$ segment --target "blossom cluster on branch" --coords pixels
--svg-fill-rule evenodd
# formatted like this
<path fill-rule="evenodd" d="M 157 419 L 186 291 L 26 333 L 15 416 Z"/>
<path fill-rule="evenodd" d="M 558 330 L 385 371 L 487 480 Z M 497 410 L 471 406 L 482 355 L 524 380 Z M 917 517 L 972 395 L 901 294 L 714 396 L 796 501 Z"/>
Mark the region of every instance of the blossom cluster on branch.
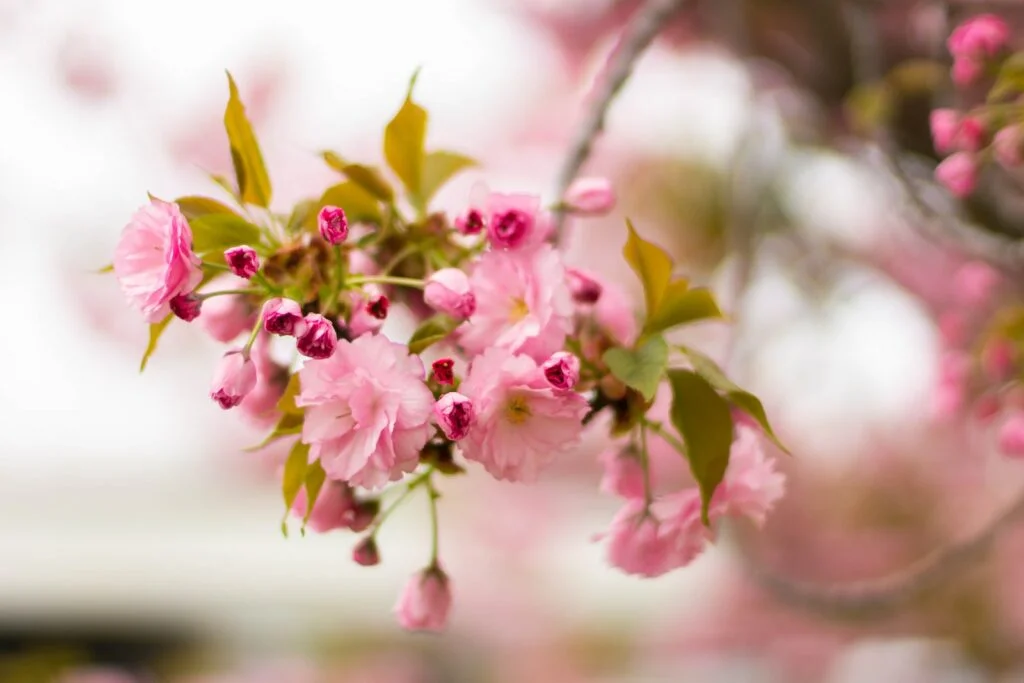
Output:
<path fill-rule="evenodd" d="M 234 82 L 229 76 L 230 96 L 224 118 L 237 178 L 215 180 L 233 197 L 233 206 L 202 195 L 166 201 L 153 197 L 125 226 L 111 267 L 126 297 L 151 325 L 143 369 L 164 329 L 175 319 L 197 323 L 228 348 L 214 372 L 210 396 L 223 409 L 239 409 L 271 429 L 263 445 L 286 439 L 292 446 L 281 476 L 286 514 L 314 532 L 346 529 L 359 534 L 352 560 L 367 567 L 382 561 L 376 533 L 413 493 L 425 494 L 431 522 L 431 555 L 402 592 L 395 611 L 402 627 L 438 631 L 446 625 L 453 590 L 440 558 L 438 504 L 443 477 L 465 474 L 473 463 L 495 479 L 529 483 L 557 458 L 570 456 L 587 428 L 607 431 L 615 454 L 605 457 L 605 489 L 626 499 L 607 534 L 609 561 L 626 572 L 654 576 L 689 563 L 713 536 L 715 519 L 736 514 L 760 523 L 782 492 L 782 478 L 762 450 L 762 439 L 775 439 L 759 399 L 735 385 L 707 355 L 668 341 L 664 333 L 681 325 L 723 317 L 711 292 L 677 276 L 668 253 L 640 236 L 628 221 L 624 256 L 643 284 L 645 308 L 639 315 L 622 292 L 595 274 L 567 266 L 556 244 L 555 212 L 579 218 L 608 213 L 616 201 L 611 184 L 600 178 L 577 179 L 552 207 L 532 195 L 489 193 L 453 217 L 429 208 L 441 185 L 475 162 L 461 153 L 425 150 L 427 112 L 412 99 L 415 77 L 398 112 L 385 128 L 382 154 L 391 173 L 325 151 L 322 158 L 344 179 L 283 213 L 272 209 L 270 179 Z M 667 452 L 690 472 L 669 487 L 654 463 Z M 384 327 L 399 307 L 416 323 L 411 333 Z M 284 344 L 291 360 L 281 363 L 272 351 Z"/>

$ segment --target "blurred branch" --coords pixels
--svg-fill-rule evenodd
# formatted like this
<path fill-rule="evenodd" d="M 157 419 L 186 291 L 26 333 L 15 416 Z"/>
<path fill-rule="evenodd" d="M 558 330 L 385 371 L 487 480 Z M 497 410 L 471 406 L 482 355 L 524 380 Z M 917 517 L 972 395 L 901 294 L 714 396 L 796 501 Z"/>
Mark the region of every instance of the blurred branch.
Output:
<path fill-rule="evenodd" d="M 560 199 L 591 154 L 594 141 L 603 129 L 606 115 L 612 101 L 629 78 L 638 59 L 670 19 L 685 5 L 688 0 L 648 0 L 637 12 L 620 37 L 599 76 L 599 82 L 581 124 L 574 137 L 556 181 L 556 197 Z M 558 242 L 562 237 L 566 215 L 563 210 L 555 209 L 555 238 Z"/>
<path fill-rule="evenodd" d="M 988 524 L 971 537 L 937 550 L 898 572 L 878 579 L 842 584 L 822 584 L 795 580 L 767 568 L 756 558 L 745 543 L 737 544 L 747 569 L 754 580 L 775 598 L 788 605 L 815 612 L 827 617 L 882 616 L 903 606 L 926 591 L 938 586 L 983 557 L 994 540 L 1024 513 L 1024 492 L 1018 498 Z"/>

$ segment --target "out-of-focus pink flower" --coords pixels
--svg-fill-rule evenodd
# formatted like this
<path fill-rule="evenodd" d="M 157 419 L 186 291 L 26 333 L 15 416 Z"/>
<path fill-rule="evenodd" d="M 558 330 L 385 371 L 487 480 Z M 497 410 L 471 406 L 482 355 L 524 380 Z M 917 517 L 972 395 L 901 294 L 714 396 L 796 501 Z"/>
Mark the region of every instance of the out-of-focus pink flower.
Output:
<path fill-rule="evenodd" d="M 608 449 L 601 454 L 600 460 L 604 468 L 604 474 L 601 481 L 600 488 L 602 492 L 627 498 L 644 498 L 644 475 L 639 455 L 634 448 L 628 446 L 623 448 L 614 448 Z"/>
<path fill-rule="evenodd" d="M 365 537 L 354 547 L 352 556 L 354 562 L 362 566 L 377 566 L 380 562 L 380 556 L 378 547 L 373 535 Z"/>
<path fill-rule="evenodd" d="M 629 574 L 651 577 L 659 576 L 673 569 L 688 565 L 702 552 L 711 533 L 700 521 L 700 496 L 695 488 L 658 499 L 652 506 L 649 514 L 645 514 L 643 498 L 629 498 L 612 521 L 609 530 L 596 538 L 608 537 L 608 561 L 614 566 Z"/>
<path fill-rule="evenodd" d="M 1010 37 L 1010 31 L 1008 26 L 1002 18 L 993 14 L 982 14 L 970 18 L 959 25 L 951 34 L 947 41 L 948 51 L 957 59 L 967 59 L 981 61 L 995 57 L 1006 47 Z"/>
<path fill-rule="evenodd" d="M 998 445 L 1001 452 L 1009 457 L 1018 458 L 1024 457 L 1024 412 L 1020 411 L 1014 411 L 1009 415 L 1000 428 L 998 436 Z"/>
<path fill-rule="evenodd" d="M 450 392 L 441 396 L 434 405 L 433 411 L 436 422 L 447 438 L 456 441 L 463 439 L 469 432 L 475 419 L 475 413 L 472 401 L 462 394 L 455 392 Z"/>
<path fill-rule="evenodd" d="M 437 360 L 432 363 L 432 372 L 435 379 L 440 385 L 452 385 L 454 382 L 454 360 L 450 358 L 443 358 Z"/>
<path fill-rule="evenodd" d="M 180 319 L 187 322 L 191 322 L 200 316 L 203 300 L 195 294 L 190 293 L 186 294 L 180 294 L 172 298 L 168 304 L 173 314 Z"/>
<path fill-rule="evenodd" d="M 486 209 L 486 227 L 488 240 L 495 249 L 510 250 L 521 249 L 535 245 L 547 238 L 550 232 L 550 226 L 546 218 L 540 214 L 540 198 L 534 195 L 493 193 L 487 198 Z"/>
<path fill-rule="evenodd" d="M 983 64 L 977 60 L 965 57 L 955 59 L 951 71 L 951 77 L 955 84 L 961 87 L 966 87 L 971 85 L 979 79 L 983 71 Z"/>
<path fill-rule="evenodd" d="M 301 388 L 295 403 L 306 410 L 301 440 L 310 445 L 310 460 L 319 459 L 328 477 L 371 488 L 378 487 L 416 468 L 420 452 L 430 435 L 430 420 L 434 399 L 424 382 L 424 369 L 419 357 L 408 355 L 408 348 L 379 335 L 365 335 L 352 341 L 341 341 L 331 358 L 307 362 L 299 372 Z"/>
<path fill-rule="evenodd" d="M 966 384 L 970 371 L 972 362 L 969 355 L 960 351 L 948 351 L 940 358 L 939 379 L 933 398 L 933 414 L 940 419 L 946 419 L 953 416 L 961 410 L 964 404 L 966 396 Z"/>
<path fill-rule="evenodd" d="M 229 409 L 239 405 L 242 401 L 255 387 L 257 380 L 257 373 L 254 363 L 240 351 L 230 351 L 223 356 L 214 375 L 210 392 L 211 398 L 224 409 Z"/>
<path fill-rule="evenodd" d="M 929 119 L 934 148 L 938 153 L 944 154 L 951 152 L 954 148 L 956 136 L 960 126 L 958 111 L 946 108 L 933 110 L 930 115 Z"/>
<path fill-rule="evenodd" d="M 351 527 L 355 516 L 355 500 L 352 490 L 346 483 L 329 480 L 325 480 L 318 494 L 308 521 L 306 525 L 316 533 L 325 533 L 332 530 Z M 300 519 L 304 519 L 307 512 L 308 499 L 306 491 L 303 487 L 298 493 L 292 507 L 292 513 Z"/>
<path fill-rule="evenodd" d="M 535 362 L 527 356 L 514 356 L 499 348 L 492 348 L 474 359 L 460 391 L 473 402 L 477 416 L 476 424 L 461 444 L 464 457 L 482 464 L 495 478 L 516 481 L 534 481 L 540 470 L 558 456 L 579 444 L 582 430 L 581 422 L 588 409 L 587 401 L 577 393 L 554 391 Z"/>
<path fill-rule="evenodd" d="M 348 223 L 346 215 L 342 208 L 334 206 L 324 206 L 320 211 L 318 215 L 318 226 L 319 232 L 323 239 L 330 244 L 335 245 L 344 242 L 348 235 Z"/>
<path fill-rule="evenodd" d="M 978 168 L 975 158 L 967 152 L 958 152 L 948 157 L 939 164 L 935 171 L 936 179 L 953 195 L 962 199 L 972 194 L 977 184 Z"/>
<path fill-rule="evenodd" d="M 996 338 L 987 343 L 981 353 L 980 363 L 985 373 L 992 381 L 999 382 L 1005 381 L 1010 375 L 1014 369 L 1016 354 L 1015 345 L 1007 338 Z"/>
<path fill-rule="evenodd" d="M 607 178 L 599 177 L 584 177 L 574 180 L 567 190 L 563 201 L 569 211 L 577 215 L 592 216 L 605 215 L 615 207 L 616 197 L 612 184 Z"/>
<path fill-rule="evenodd" d="M 954 275 L 954 287 L 958 300 L 963 306 L 978 307 L 989 305 L 1001 280 L 1001 276 L 993 267 L 982 261 L 971 261 L 959 267 Z"/>
<path fill-rule="evenodd" d="M 400 625 L 407 630 L 442 632 L 446 626 L 452 602 L 452 596 L 449 579 L 440 567 L 435 566 L 426 569 L 410 578 L 403 591 L 395 608 L 395 614 Z"/>
<path fill-rule="evenodd" d="M 603 289 L 601 284 L 595 279 L 587 275 L 584 271 L 573 268 L 566 268 L 567 281 L 573 300 L 578 304 L 586 305 L 595 304 L 600 298 Z"/>
<path fill-rule="evenodd" d="M 351 313 L 347 324 L 349 333 L 352 338 L 360 337 L 369 333 L 375 333 L 380 330 L 385 321 L 373 314 L 369 308 L 371 302 L 374 298 L 382 295 L 381 289 L 374 285 L 369 285 L 362 291 L 354 290 L 350 294 Z"/>
<path fill-rule="evenodd" d="M 596 321 L 614 340 L 623 345 L 628 346 L 633 344 L 639 332 L 639 328 L 634 307 L 626 293 L 617 285 L 607 282 L 602 282 L 602 295 L 594 307 L 593 314 Z"/>
<path fill-rule="evenodd" d="M 1000 410 L 1000 404 L 998 396 L 994 394 L 985 394 L 978 398 L 974 405 L 973 414 L 975 419 L 984 424 L 991 422 L 998 414 Z"/>
<path fill-rule="evenodd" d="M 199 258 L 192 250 L 192 232 L 185 218 L 176 204 L 154 200 L 137 211 L 123 231 L 115 251 L 113 265 L 115 275 L 125 295 L 132 304 L 141 311 L 147 322 L 154 323 L 166 317 L 170 311 L 170 302 L 175 296 L 192 292 L 198 285 L 202 277 Z"/>
<path fill-rule="evenodd" d="M 995 136 L 993 142 L 994 155 L 999 164 L 1009 170 L 1018 169 L 1024 162 L 1024 126 L 1016 124 L 1001 129 Z"/>
<path fill-rule="evenodd" d="M 224 343 L 228 343 L 235 340 L 243 333 L 251 329 L 255 323 L 255 312 L 245 301 L 241 295 L 224 295 L 211 298 L 204 301 L 202 313 L 199 319 L 199 325 L 215 340 Z"/>
<path fill-rule="evenodd" d="M 275 298 L 267 301 L 264 305 L 262 311 L 262 316 L 264 328 L 270 334 L 289 336 L 300 336 L 305 332 L 306 324 L 299 304 L 291 299 L 281 298 Z"/>
<path fill-rule="evenodd" d="M 469 352 L 478 353 L 492 347 L 506 348 L 513 352 L 526 354 L 541 362 L 563 346 L 565 337 L 571 330 L 572 301 L 566 284 L 565 270 L 559 255 L 550 245 L 542 245 L 536 249 L 510 252 L 494 251 L 484 254 L 474 268 L 470 283 L 476 298 L 476 311 L 460 329 L 460 342 Z"/>
<path fill-rule="evenodd" d="M 580 360 L 574 355 L 567 352 L 555 352 L 542 366 L 542 371 L 549 384 L 554 388 L 561 391 L 567 391 L 573 389 L 579 380 L 580 370 Z"/>
<path fill-rule="evenodd" d="M 334 353 L 338 343 L 337 333 L 332 323 L 320 314 L 310 313 L 303 320 L 303 331 L 298 335 L 296 347 L 300 353 L 312 359 L 322 360 L 330 357 Z"/>
<path fill-rule="evenodd" d="M 435 272 L 427 279 L 424 290 L 424 300 L 431 308 L 460 320 L 472 316 L 476 309 L 476 299 L 471 290 L 468 276 L 462 270 L 454 268 L 445 268 Z"/>
<path fill-rule="evenodd" d="M 458 231 L 466 235 L 476 235 L 483 231 L 486 227 L 486 221 L 481 211 L 474 208 L 470 208 L 462 215 L 455 219 L 455 226 Z"/>
<path fill-rule="evenodd" d="M 967 152 L 978 152 L 984 145 L 986 132 L 985 127 L 981 120 L 975 117 L 967 116 L 961 122 L 956 137 L 956 145 L 959 150 Z"/>
<path fill-rule="evenodd" d="M 944 311 L 939 317 L 938 322 L 939 333 L 943 341 L 947 346 L 954 347 L 961 345 L 966 340 L 967 330 L 967 322 L 962 311 L 958 310 Z"/>
<path fill-rule="evenodd" d="M 783 495 L 785 487 L 785 477 L 775 469 L 774 460 L 767 457 L 764 452 L 761 438 L 755 430 L 745 427 L 739 427 L 731 449 L 729 463 L 724 479 L 712 498 L 712 505 L 718 513 L 746 517 L 759 526 L 764 524 L 767 513 Z"/>
<path fill-rule="evenodd" d="M 247 280 L 251 278 L 259 271 L 260 265 L 260 260 L 258 255 L 252 247 L 245 245 L 228 248 L 224 253 L 225 260 L 232 273 L 239 277 Z"/>
<path fill-rule="evenodd" d="M 376 519 L 380 511 L 380 504 L 379 500 L 371 498 L 357 501 L 354 508 L 354 513 L 349 528 L 356 533 L 362 532 L 371 526 Z"/>

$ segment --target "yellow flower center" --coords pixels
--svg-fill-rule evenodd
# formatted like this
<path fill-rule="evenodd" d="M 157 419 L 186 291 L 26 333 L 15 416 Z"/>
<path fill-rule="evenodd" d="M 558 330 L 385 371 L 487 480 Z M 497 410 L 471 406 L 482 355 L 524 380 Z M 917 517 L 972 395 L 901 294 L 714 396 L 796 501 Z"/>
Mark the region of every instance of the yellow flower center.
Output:
<path fill-rule="evenodd" d="M 532 414 L 531 410 L 526 401 L 523 397 L 513 397 L 507 404 L 505 408 L 505 415 L 508 422 L 518 425 L 526 421 Z"/>
<path fill-rule="evenodd" d="M 529 309 L 527 304 L 523 298 L 513 298 L 509 313 L 509 319 L 510 323 L 517 323 L 527 316 L 529 313 Z"/>

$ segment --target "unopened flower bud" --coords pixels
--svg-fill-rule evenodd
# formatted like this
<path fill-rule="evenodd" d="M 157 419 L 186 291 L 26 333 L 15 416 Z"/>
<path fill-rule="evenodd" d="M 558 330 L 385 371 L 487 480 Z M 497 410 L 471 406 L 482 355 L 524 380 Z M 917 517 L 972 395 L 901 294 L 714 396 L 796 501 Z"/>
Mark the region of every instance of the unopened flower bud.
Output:
<path fill-rule="evenodd" d="M 243 245 L 227 249 L 224 253 L 225 260 L 232 273 L 244 279 L 250 279 L 257 273 L 260 267 L 260 260 L 258 255 L 254 249 L 249 246 Z"/>
<path fill-rule="evenodd" d="M 189 323 L 199 317 L 202 305 L 202 299 L 193 292 L 188 294 L 181 294 L 174 297 L 169 301 L 169 306 L 174 315 L 183 320 Z"/>
<path fill-rule="evenodd" d="M 370 315 L 379 320 L 385 320 L 388 315 L 390 303 L 388 297 L 382 294 L 372 296 L 367 302 L 366 310 Z"/>
<path fill-rule="evenodd" d="M 556 352 L 542 366 L 543 373 L 549 384 L 556 389 L 563 391 L 571 390 L 579 380 L 580 370 L 580 360 L 574 355 L 567 352 Z"/>
<path fill-rule="evenodd" d="M 940 154 L 946 154 L 954 150 L 956 136 L 960 126 L 958 111 L 951 109 L 943 108 L 934 110 L 930 114 L 929 120 L 934 150 Z"/>
<path fill-rule="evenodd" d="M 433 411 L 436 422 L 449 440 L 458 441 L 467 435 L 475 419 L 475 413 L 473 405 L 469 398 L 456 392 L 449 392 L 440 397 L 434 405 Z"/>
<path fill-rule="evenodd" d="M 348 233 L 348 223 L 346 215 L 342 208 L 334 206 L 324 206 L 320 211 L 318 217 L 318 226 L 319 232 L 323 239 L 330 244 L 335 245 L 342 243 L 347 237 Z"/>
<path fill-rule="evenodd" d="M 994 155 L 999 164 L 1008 170 L 1018 169 L 1024 162 L 1024 127 L 1019 124 L 1015 124 L 1002 129 L 994 136 L 993 145 Z"/>
<path fill-rule="evenodd" d="M 474 295 L 470 290 L 470 285 L 468 277 L 462 270 L 454 268 L 444 268 L 433 273 L 426 282 L 424 290 L 424 300 L 426 304 L 435 310 L 460 320 L 472 316 L 476 309 L 476 300 Z"/>
<path fill-rule="evenodd" d="M 936 179 L 953 195 L 962 199 L 972 194 L 977 184 L 978 166 L 974 157 L 966 152 L 958 152 L 942 161 L 935 170 Z"/>
<path fill-rule="evenodd" d="M 969 60 L 982 61 L 996 57 L 1007 45 L 1010 37 L 1010 30 L 1005 20 L 995 14 L 980 14 L 966 20 L 954 29 L 947 40 L 947 46 L 950 53 L 958 60 Z"/>
<path fill-rule="evenodd" d="M 601 296 L 603 289 L 600 283 L 587 275 L 583 271 L 573 268 L 567 268 L 566 272 L 568 285 L 574 301 L 579 304 L 594 304 L 598 302 Z"/>
<path fill-rule="evenodd" d="M 275 298 L 267 301 L 264 305 L 262 314 L 264 329 L 271 334 L 287 336 L 299 336 L 305 331 L 306 326 L 300 305 L 291 299 L 281 298 Z"/>
<path fill-rule="evenodd" d="M 362 566 L 374 566 L 380 564 L 380 557 L 377 545 L 372 535 L 364 538 L 355 546 L 352 557 L 355 562 Z"/>
<path fill-rule="evenodd" d="M 478 234 L 485 229 L 486 225 L 484 216 L 479 210 L 470 208 L 463 215 L 456 218 L 455 223 L 456 229 L 463 234 L 468 235 L 473 235 Z"/>
<path fill-rule="evenodd" d="M 438 565 L 426 569 L 410 578 L 403 591 L 395 608 L 395 614 L 400 625 L 407 630 L 440 632 L 445 628 L 452 602 L 452 596 L 449 579 Z"/>
<path fill-rule="evenodd" d="M 614 190 L 611 183 L 607 178 L 599 177 L 586 177 L 575 179 L 567 190 L 563 202 L 569 211 L 577 215 L 590 216 L 595 216 L 607 214 L 614 208 L 616 201 Z"/>
<path fill-rule="evenodd" d="M 222 409 L 230 409 L 240 404 L 245 397 L 255 388 L 257 380 L 257 372 L 254 363 L 240 351 L 230 351 L 224 355 L 215 373 L 211 387 L 210 397 L 220 405 Z"/>
<path fill-rule="evenodd" d="M 454 384 L 454 374 L 453 370 L 454 364 L 454 360 L 450 358 L 443 358 L 433 362 L 432 367 L 433 376 L 439 385 L 450 385 Z"/>
<path fill-rule="evenodd" d="M 304 328 L 297 340 L 297 348 L 300 353 L 312 359 L 325 359 L 332 356 L 337 346 L 338 340 L 337 334 L 333 324 L 322 315 L 310 313 L 303 320 Z"/>

